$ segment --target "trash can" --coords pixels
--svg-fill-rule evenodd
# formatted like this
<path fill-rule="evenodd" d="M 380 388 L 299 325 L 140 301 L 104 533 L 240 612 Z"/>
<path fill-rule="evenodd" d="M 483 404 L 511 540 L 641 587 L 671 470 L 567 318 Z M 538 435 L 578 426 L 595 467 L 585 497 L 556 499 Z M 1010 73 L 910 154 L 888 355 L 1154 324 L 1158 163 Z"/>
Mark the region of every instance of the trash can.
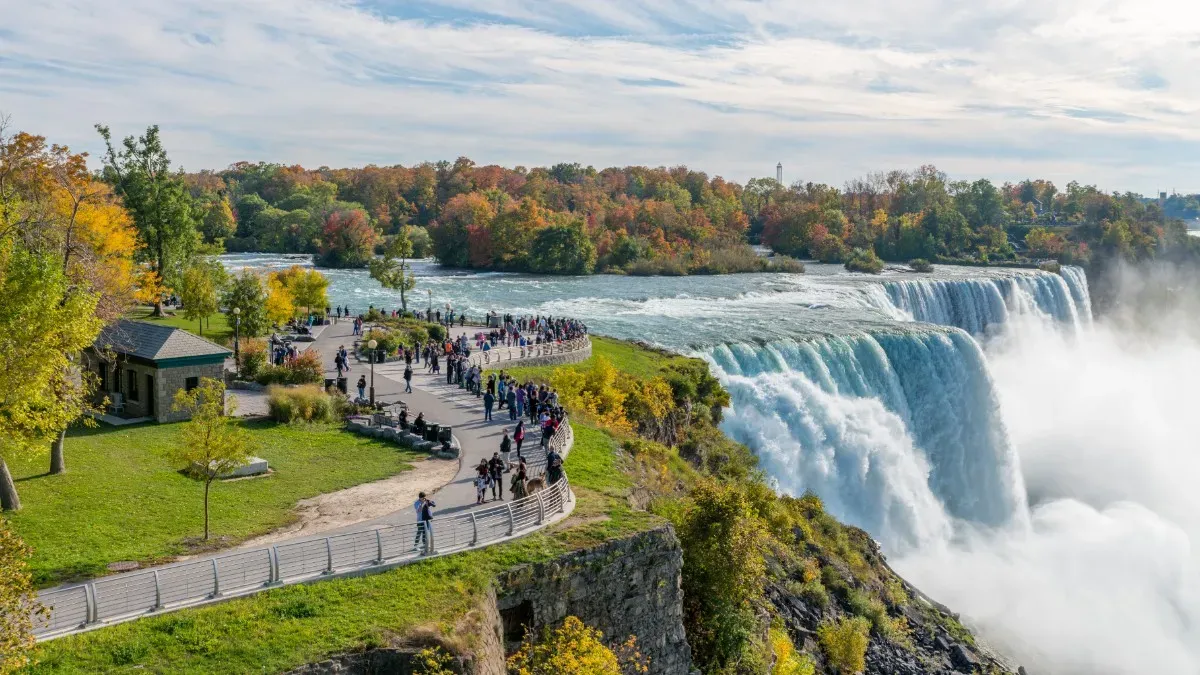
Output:
<path fill-rule="evenodd" d="M 452 438 L 452 427 L 448 425 L 439 428 L 439 434 L 437 440 L 443 443 L 447 443 L 451 442 Z"/>
<path fill-rule="evenodd" d="M 338 390 L 344 395 L 348 393 L 348 382 L 346 377 L 338 377 L 336 381 L 336 385 Z"/>
<path fill-rule="evenodd" d="M 331 389 L 334 385 L 335 380 L 331 378 L 324 378 L 324 390 L 327 391 Z"/>
<path fill-rule="evenodd" d="M 425 440 L 431 441 L 435 441 L 438 439 L 440 431 L 440 425 L 436 423 L 431 423 L 426 426 Z"/>

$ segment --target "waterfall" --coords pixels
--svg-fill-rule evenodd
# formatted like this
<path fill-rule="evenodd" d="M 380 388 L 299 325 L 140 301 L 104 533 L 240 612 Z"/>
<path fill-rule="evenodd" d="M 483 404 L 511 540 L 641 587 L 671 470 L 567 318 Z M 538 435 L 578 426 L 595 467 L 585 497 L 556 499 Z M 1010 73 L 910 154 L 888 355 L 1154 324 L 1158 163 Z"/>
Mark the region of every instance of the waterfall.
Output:
<path fill-rule="evenodd" d="M 1062 268 L 1062 275 L 1042 271 L 994 276 L 954 279 L 924 278 L 882 281 L 883 291 L 866 288 L 868 302 L 898 319 L 918 321 L 961 328 L 974 335 L 987 335 L 993 333 L 1015 316 L 1039 316 L 1059 323 L 1077 331 L 1082 327 L 1090 326 L 1092 319 L 1086 276 L 1081 268 L 1068 266 Z"/>
<path fill-rule="evenodd" d="M 724 428 L 733 437 L 753 448 L 782 491 L 795 495 L 811 489 L 823 499 L 834 514 L 867 530 L 896 551 L 945 539 L 955 518 L 994 527 L 1025 518 L 1025 497 L 1016 459 L 999 413 L 996 395 L 978 344 L 962 330 L 927 328 L 910 331 L 847 335 L 806 340 L 780 340 L 761 345 L 733 344 L 710 349 L 706 354 L 734 400 Z"/>

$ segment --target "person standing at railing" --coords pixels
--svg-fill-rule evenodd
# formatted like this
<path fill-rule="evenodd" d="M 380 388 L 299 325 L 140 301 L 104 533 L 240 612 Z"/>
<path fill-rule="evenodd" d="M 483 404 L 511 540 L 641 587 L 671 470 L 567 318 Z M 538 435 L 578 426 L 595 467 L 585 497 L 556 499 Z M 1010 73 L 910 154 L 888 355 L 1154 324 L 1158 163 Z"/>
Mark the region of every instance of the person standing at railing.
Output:
<path fill-rule="evenodd" d="M 558 482 L 562 478 L 563 472 L 562 466 L 563 460 L 561 456 L 552 448 L 548 450 L 546 458 L 547 464 L 547 485 L 552 485 Z"/>
<path fill-rule="evenodd" d="M 518 467 L 511 477 L 510 490 L 513 500 L 517 500 L 522 499 L 527 496 L 527 467 L 524 459 L 520 459 Z"/>
<path fill-rule="evenodd" d="M 432 508 L 437 506 L 432 500 L 428 499 L 425 492 L 420 492 L 417 501 L 413 503 L 417 518 L 417 529 L 414 541 L 413 550 L 418 550 L 419 547 L 429 548 L 429 539 L 432 534 Z"/>

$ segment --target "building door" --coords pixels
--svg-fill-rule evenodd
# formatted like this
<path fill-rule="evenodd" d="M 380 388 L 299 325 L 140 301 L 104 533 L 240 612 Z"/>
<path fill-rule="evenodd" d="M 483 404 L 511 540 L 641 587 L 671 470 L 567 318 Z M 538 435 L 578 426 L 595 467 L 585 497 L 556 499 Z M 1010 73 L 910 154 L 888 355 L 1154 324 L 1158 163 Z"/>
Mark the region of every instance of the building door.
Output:
<path fill-rule="evenodd" d="M 156 393 L 154 387 L 154 376 L 147 374 L 145 377 L 145 391 L 147 416 L 152 417 L 156 417 Z"/>

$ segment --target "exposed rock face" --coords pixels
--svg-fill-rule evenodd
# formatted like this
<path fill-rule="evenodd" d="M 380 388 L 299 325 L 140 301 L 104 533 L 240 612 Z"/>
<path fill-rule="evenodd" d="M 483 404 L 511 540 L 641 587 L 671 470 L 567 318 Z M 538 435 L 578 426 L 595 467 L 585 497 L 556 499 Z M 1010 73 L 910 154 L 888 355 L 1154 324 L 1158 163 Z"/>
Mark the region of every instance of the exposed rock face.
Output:
<path fill-rule="evenodd" d="M 663 527 L 566 555 L 549 562 L 515 568 L 501 576 L 497 585 L 497 598 L 506 644 L 510 651 L 518 645 L 527 628 L 539 632 L 544 626 L 554 626 L 568 616 L 577 616 L 585 623 L 602 631 L 608 641 L 621 642 L 631 635 L 637 635 L 639 650 L 650 658 L 650 674 L 655 675 L 687 675 L 691 669 L 691 655 L 682 624 L 682 595 L 680 583 L 683 560 L 679 542 L 670 526 Z"/>

